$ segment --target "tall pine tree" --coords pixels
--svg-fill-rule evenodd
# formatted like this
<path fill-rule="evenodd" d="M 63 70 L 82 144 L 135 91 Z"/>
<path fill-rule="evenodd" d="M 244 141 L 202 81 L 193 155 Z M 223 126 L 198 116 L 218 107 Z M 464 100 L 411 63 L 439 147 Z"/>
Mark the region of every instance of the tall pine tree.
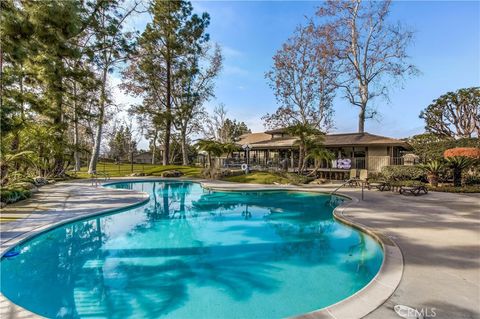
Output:
<path fill-rule="evenodd" d="M 193 13 L 193 7 L 189 1 L 166 1 L 156 0 L 151 4 L 150 11 L 153 17 L 153 21 L 149 23 L 139 39 L 139 47 L 137 57 L 125 74 L 128 82 L 125 86 L 127 90 L 144 98 L 143 105 L 138 108 L 138 112 L 148 112 L 157 119 L 161 117 L 161 121 L 154 121 L 162 126 L 164 130 L 163 144 L 164 142 L 163 164 L 167 166 L 170 162 L 170 148 L 171 136 L 174 113 L 174 99 L 176 78 L 180 76 L 182 59 L 201 51 L 201 47 L 209 38 L 206 29 L 209 23 L 209 16 L 206 12 L 200 16 Z"/>

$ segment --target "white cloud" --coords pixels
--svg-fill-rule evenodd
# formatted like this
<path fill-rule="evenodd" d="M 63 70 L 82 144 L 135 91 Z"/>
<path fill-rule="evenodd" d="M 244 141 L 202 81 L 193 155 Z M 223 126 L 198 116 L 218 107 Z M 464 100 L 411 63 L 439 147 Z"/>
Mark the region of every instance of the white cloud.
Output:
<path fill-rule="evenodd" d="M 248 70 L 242 68 L 237 66 L 231 65 L 226 64 L 224 68 L 223 73 L 226 75 L 230 75 L 245 76 L 249 74 Z"/>
<path fill-rule="evenodd" d="M 228 58 L 238 58 L 244 56 L 244 53 L 239 50 L 236 49 L 225 45 L 221 45 L 222 52 L 225 57 Z"/>

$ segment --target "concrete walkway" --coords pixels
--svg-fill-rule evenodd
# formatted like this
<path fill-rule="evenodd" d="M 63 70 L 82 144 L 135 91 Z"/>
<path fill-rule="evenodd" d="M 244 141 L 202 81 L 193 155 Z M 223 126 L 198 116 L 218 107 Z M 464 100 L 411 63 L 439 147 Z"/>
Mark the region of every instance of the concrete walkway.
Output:
<path fill-rule="evenodd" d="M 393 296 L 381 307 L 365 318 L 375 319 L 398 318 L 391 314 L 393 307 L 398 304 L 408 305 L 415 308 L 430 318 L 480 318 L 480 194 L 464 195 L 432 192 L 425 196 L 418 197 L 404 196 L 392 193 L 368 192 L 365 200 L 347 209 L 347 214 L 355 220 L 374 229 L 378 229 L 392 238 L 400 248 L 404 257 L 404 273 L 399 286 Z"/>
<path fill-rule="evenodd" d="M 401 304 L 413 307 L 432 318 L 480 318 L 480 194 L 464 195 L 432 192 L 425 196 L 415 197 L 388 192 L 365 191 L 365 201 L 360 201 L 344 209 L 344 216 L 377 230 L 393 239 L 400 247 L 403 253 L 405 263 L 403 276 L 399 286 L 390 299 L 366 317 L 374 319 L 399 318 L 393 311 L 393 305 Z M 1 214 L 22 214 L 23 220 L 1 224 L 1 241 L 2 251 L 25 236 L 29 229 L 38 232 L 45 229 L 49 223 L 69 220 L 108 209 L 137 204 L 145 200 L 145 195 L 137 192 L 110 189 L 92 188 L 85 182 L 67 182 L 41 188 L 34 198 L 6 208 Z M 2 298 L 0 302 L 0 318 L 24 318 L 32 316 Z M 222 187 L 234 190 L 245 189 L 259 189 L 256 185 L 221 183 Z M 309 186 L 295 189 L 322 191 L 332 191 L 332 186 Z M 357 189 L 342 188 L 341 192 L 349 196 L 359 198 L 361 192 Z M 268 186 L 272 189 L 294 189 L 286 186 Z"/>
<path fill-rule="evenodd" d="M 121 189 L 109 189 L 101 187 L 93 188 L 88 180 L 79 180 L 43 186 L 35 193 L 31 199 L 25 200 L 8 206 L 1 210 L 2 217 L 14 218 L 18 218 L 16 221 L 0 223 L 0 252 L 21 240 L 28 234 L 28 236 L 41 231 L 50 226 L 89 215 L 94 215 L 101 211 L 112 210 L 140 203 L 148 199 L 148 196 L 139 192 Z"/>

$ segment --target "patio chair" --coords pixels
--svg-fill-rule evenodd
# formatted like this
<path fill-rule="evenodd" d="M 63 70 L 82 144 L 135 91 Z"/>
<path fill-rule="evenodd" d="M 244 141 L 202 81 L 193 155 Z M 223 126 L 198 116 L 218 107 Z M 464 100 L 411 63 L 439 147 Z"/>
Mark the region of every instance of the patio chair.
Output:
<path fill-rule="evenodd" d="M 392 187 L 390 183 L 386 181 L 377 181 L 375 182 L 369 182 L 368 185 L 368 189 L 370 190 L 373 188 L 375 188 L 379 190 L 380 191 L 390 191 Z"/>
<path fill-rule="evenodd" d="M 368 178 L 368 170 L 364 169 L 360 169 L 359 178 L 360 181 L 367 182 Z"/>
<path fill-rule="evenodd" d="M 349 179 L 345 181 L 346 184 L 347 182 L 349 186 L 354 187 L 358 186 L 359 179 L 357 177 L 357 170 L 355 169 L 350 169 L 349 175 Z"/>
<path fill-rule="evenodd" d="M 364 186 L 365 187 L 369 188 L 368 177 L 368 170 L 366 169 L 360 169 L 359 172 L 359 178 L 356 179 L 355 182 L 357 186 L 360 185 Z"/>
<path fill-rule="evenodd" d="M 399 190 L 399 193 L 403 195 L 406 195 L 411 194 L 415 196 L 419 196 L 421 193 L 428 194 L 428 190 L 426 186 L 424 185 L 415 185 L 411 186 L 401 186 Z"/>

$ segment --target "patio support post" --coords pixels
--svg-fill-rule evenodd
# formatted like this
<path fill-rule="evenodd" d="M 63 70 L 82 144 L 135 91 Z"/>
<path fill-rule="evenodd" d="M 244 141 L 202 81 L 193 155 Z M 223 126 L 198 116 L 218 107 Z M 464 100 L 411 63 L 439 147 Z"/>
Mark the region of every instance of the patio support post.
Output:
<path fill-rule="evenodd" d="M 352 145 L 352 160 L 353 166 L 351 167 L 356 169 L 357 168 L 357 164 L 355 158 L 355 149 Z"/>
<path fill-rule="evenodd" d="M 368 146 L 365 146 L 365 169 L 368 170 Z"/>

